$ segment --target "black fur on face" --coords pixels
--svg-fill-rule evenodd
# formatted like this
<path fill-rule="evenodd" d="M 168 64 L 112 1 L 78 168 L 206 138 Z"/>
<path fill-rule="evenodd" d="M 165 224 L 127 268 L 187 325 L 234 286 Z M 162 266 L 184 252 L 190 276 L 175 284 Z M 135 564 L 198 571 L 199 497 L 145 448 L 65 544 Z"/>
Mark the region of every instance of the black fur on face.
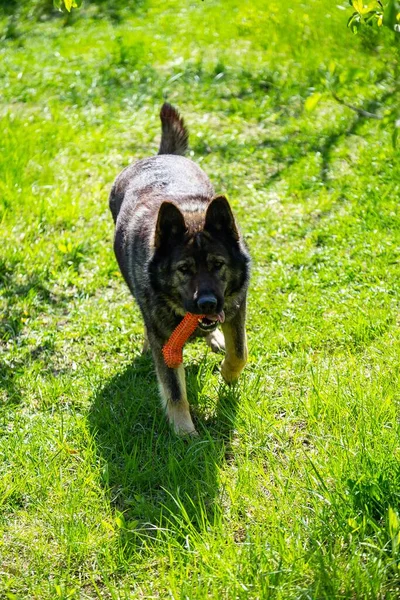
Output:
<path fill-rule="evenodd" d="M 232 212 L 225 197 L 218 197 L 211 201 L 200 223 L 198 213 L 188 213 L 184 215 L 174 204 L 165 202 L 161 205 L 158 216 L 155 237 L 155 251 L 149 266 L 150 281 L 156 293 L 162 293 L 166 302 L 178 315 L 187 312 L 198 314 L 204 312 L 198 303 L 205 296 L 215 298 L 216 304 L 212 310 L 213 314 L 221 313 L 237 291 L 241 289 L 248 277 L 248 258 L 239 244 L 239 236 Z"/>

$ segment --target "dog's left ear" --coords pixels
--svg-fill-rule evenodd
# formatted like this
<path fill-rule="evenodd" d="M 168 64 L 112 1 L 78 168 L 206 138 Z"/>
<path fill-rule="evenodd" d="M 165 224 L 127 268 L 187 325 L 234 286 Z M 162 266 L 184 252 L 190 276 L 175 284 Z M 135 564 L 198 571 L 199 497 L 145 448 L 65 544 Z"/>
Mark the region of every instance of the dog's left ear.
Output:
<path fill-rule="evenodd" d="M 156 249 L 173 245 L 182 239 L 186 231 L 186 227 L 183 215 L 177 206 L 171 202 L 165 201 L 161 204 L 158 215 L 155 233 L 154 245 Z"/>
<path fill-rule="evenodd" d="M 226 197 L 221 195 L 213 198 L 207 208 L 204 229 L 220 235 L 231 235 L 235 240 L 239 241 L 239 234 L 231 208 Z"/>

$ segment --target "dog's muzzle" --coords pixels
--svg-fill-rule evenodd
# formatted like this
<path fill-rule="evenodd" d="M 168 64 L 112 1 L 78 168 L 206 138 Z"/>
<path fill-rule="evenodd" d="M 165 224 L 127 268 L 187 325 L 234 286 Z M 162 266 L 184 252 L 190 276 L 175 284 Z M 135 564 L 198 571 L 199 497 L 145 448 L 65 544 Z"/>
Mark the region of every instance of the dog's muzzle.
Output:
<path fill-rule="evenodd" d="M 217 327 L 219 323 L 223 323 L 225 320 L 225 314 L 223 310 L 217 314 L 213 314 L 209 315 L 199 318 L 199 328 L 204 331 L 211 332 Z"/>

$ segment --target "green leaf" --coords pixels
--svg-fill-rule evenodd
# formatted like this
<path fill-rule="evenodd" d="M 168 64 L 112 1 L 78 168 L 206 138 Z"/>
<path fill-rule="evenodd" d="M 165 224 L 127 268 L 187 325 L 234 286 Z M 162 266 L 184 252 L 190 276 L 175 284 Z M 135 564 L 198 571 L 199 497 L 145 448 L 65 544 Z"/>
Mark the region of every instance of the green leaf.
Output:
<path fill-rule="evenodd" d="M 395 124 L 392 134 L 392 144 L 394 149 L 398 149 L 397 148 L 399 133 L 399 127 Z"/>
<path fill-rule="evenodd" d="M 118 528 L 120 529 L 125 528 L 126 524 L 125 518 L 123 514 L 124 513 L 118 512 L 116 516 L 115 517 L 115 523 L 117 527 Z"/>
<path fill-rule="evenodd" d="M 360 15 L 356 12 L 352 14 L 347 23 L 347 27 L 349 27 L 355 35 L 357 33 L 361 26 L 361 19 Z"/>
<path fill-rule="evenodd" d="M 391 506 L 390 508 L 389 506 L 388 513 L 389 533 L 392 538 L 398 533 L 400 525 L 399 519 L 396 513 Z"/>
<path fill-rule="evenodd" d="M 304 106 L 306 111 L 310 112 L 313 111 L 320 100 L 322 98 L 323 94 L 319 92 L 315 92 L 315 93 L 308 97 L 305 102 Z"/>
<path fill-rule="evenodd" d="M 382 23 L 386 26 L 393 30 L 397 22 L 396 15 L 396 4 L 395 0 L 389 0 L 386 6 L 385 7 L 383 14 L 383 19 Z"/>
<path fill-rule="evenodd" d="M 358 523 L 356 519 L 350 517 L 349 519 L 348 517 L 348 524 L 351 528 L 353 532 L 355 532 L 360 529 L 360 525 Z"/>

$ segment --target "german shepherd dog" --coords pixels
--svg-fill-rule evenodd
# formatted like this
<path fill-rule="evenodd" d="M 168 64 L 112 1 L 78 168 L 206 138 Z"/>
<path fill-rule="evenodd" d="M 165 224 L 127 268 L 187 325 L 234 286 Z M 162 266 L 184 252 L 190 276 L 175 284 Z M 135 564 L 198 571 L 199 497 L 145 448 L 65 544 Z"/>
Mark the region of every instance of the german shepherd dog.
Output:
<path fill-rule="evenodd" d="M 151 348 L 163 403 L 170 423 L 179 435 L 196 434 L 190 413 L 186 393 L 185 377 L 183 365 L 175 369 L 166 367 L 161 348 L 187 312 L 203 315 L 193 336 L 205 337 L 212 350 L 226 352 L 222 367 L 222 376 L 227 383 L 232 383 L 238 378 L 247 360 L 245 321 L 250 258 L 227 200 L 224 195 L 216 195 L 208 177 L 195 163 L 184 157 L 188 144 L 188 132 L 177 110 L 165 102 L 161 109 L 162 137 L 158 155 L 138 161 L 124 169 L 114 182 L 109 199 L 110 209 L 116 226 L 114 248 L 119 267 L 130 290 L 139 305 L 145 324 L 145 349 Z M 216 328 L 220 323 L 223 334 Z"/>

